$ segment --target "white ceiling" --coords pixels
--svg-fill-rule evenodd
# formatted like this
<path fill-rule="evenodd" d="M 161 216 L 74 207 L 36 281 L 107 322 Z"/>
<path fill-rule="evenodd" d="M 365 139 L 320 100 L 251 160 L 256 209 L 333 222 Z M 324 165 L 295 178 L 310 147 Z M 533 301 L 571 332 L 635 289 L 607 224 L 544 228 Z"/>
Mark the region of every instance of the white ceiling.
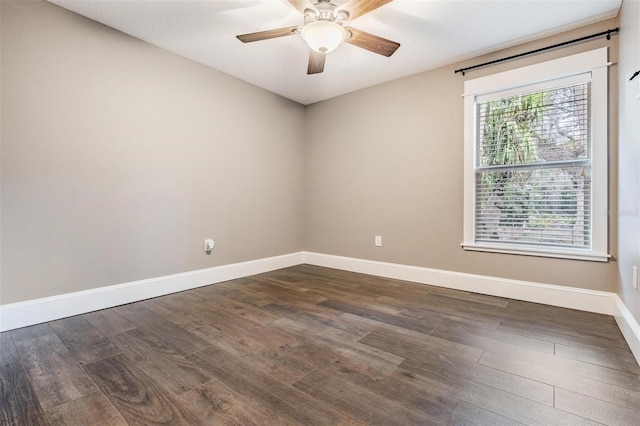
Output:
<path fill-rule="evenodd" d="M 63 7 L 148 42 L 221 71 L 305 105 L 455 62 L 488 52 L 616 16 L 623 0 L 396 0 L 352 21 L 348 25 L 400 43 L 400 48 L 388 58 L 345 43 L 327 56 L 324 73 L 307 76 L 308 48 L 299 35 L 290 36 L 244 44 L 236 39 L 235 35 L 302 24 L 302 14 L 284 0 L 47 0 Z M 345 0 L 334 0 L 334 4 L 342 4 Z"/>

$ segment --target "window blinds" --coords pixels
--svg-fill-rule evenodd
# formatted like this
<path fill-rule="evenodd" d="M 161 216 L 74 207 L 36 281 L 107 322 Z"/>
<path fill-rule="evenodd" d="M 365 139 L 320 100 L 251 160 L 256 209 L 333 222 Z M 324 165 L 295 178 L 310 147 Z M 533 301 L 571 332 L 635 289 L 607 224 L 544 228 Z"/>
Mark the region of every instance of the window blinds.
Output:
<path fill-rule="evenodd" d="M 538 88 L 534 91 L 490 99 L 476 104 L 475 207 L 475 238 L 477 242 L 581 248 L 591 248 L 592 211 L 590 124 L 590 81 L 584 81 L 547 89 Z"/>

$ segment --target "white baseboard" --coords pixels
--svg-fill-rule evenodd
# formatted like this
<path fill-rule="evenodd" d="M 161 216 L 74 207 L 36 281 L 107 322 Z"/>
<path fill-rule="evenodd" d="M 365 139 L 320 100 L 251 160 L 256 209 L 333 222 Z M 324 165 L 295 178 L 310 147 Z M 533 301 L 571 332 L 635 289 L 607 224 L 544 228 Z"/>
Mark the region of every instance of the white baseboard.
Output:
<path fill-rule="evenodd" d="M 303 263 L 303 252 L 295 253 L 220 266 L 120 284 L 15 303 L 0 306 L 0 332 L 121 305 L 225 281 L 239 278 L 297 265 Z"/>
<path fill-rule="evenodd" d="M 613 295 L 616 307 L 616 312 L 614 315 L 616 322 L 622 333 L 639 365 L 640 365 L 640 325 L 617 294 Z"/>
<path fill-rule="evenodd" d="M 344 257 L 310 252 L 304 252 L 305 263 L 338 269 L 396 279 L 496 296 L 556 306 L 599 313 L 613 315 L 615 311 L 612 297 L 613 293 L 508 279 L 421 267 Z"/>

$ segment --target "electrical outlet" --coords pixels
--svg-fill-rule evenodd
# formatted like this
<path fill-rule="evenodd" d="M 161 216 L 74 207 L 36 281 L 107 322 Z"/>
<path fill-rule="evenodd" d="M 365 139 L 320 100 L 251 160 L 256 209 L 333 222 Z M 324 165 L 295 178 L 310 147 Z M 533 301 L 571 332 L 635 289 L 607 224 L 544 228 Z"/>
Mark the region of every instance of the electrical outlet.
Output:
<path fill-rule="evenodd" d="M 637 266 L 633 266 L 633 285 L 634 289 L 638 289 L 638 268 Z"/>
<path fill-rule="evenodd" d="M 381 247 L 382 245 L 382 237 L 380 236 L 375 236 L 374 243 L 375 246 L 377 247 Z"/>
<path fill-rule="evenodd" d="M 215 243 L 213 239 L 206 239 L 204 243 L 204 250 L 206 254 L 210 254 L 214 247 Z"/>

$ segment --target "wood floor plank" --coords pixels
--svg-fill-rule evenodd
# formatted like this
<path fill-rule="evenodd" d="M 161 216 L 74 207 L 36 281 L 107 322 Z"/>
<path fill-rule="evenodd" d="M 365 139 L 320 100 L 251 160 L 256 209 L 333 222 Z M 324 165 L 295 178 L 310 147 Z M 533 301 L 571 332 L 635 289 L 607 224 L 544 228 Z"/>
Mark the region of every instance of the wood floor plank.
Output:
<path fill-rule="evenodd" d="M 290 347 L 290 342 L 277 348 L 256 353 L 252 353 L 246 354 L 243 358 L 245 361 L 259 365 L 270 374 L 269 375 L 277 380 L 287 384 L 291 384 L 298 380 L 314 369 L 308 364 L 310 363 L 301 361 L 298 357 L 291 356 L 286 349 Z"/>
<path fill-rule="evenodd" d="M 533 380 L 496 370 L 476 363 L 479 358 L 478 352 L 469 352 L 469 356 L 465 356 L 463 347 L 459 345 L 455 346 L 436 346 L 436 350 L 431 350 L 429 346 L 419 344 L 417 339 L 410 339 L 403 336 L 384 335 L 374 332 L 364 338 L 361 342 L 404 357 L 405 359 L 402 365 L 409 366 L 454 381 L 467 383 L 471 380 L 483 385 L 489 386 L 549 406 L 553 406 L 553 387 Z M 456 351 L 456 347 L 461 349 Z"/>
<path fill-rule="evenodd" d="M 558 388 L 555 394 L 555 405 L 558 409 L 585 417 L 597 422 L 610 425 L 631 426 L 637 426 L 640 422 L 640 407 L 630 408 L 618 406 L 607 402 L 569 391 L 564 389 Z"/>
<path fill-rule="evenodd" d="M 504 308 L 508 307 L 511 300 L 506 298 L 475 293 L 440 287 L 430 286 L 427 291 L 430 294 L 437 294 L 445 297 L 449 297 L 458 300 L 465 300 L 497 307 Z"/>
<path fill-rule="evenodd" d="M 278 318 L 278 317 L 263 309 L 257 308 L 250 304 L 239 302 L 221 295 L 211 294 L 204 297 L 206 302 L 219 307 L 254 322 L 258 324 L 264 325 Z"/>
<path fill-rule="evenodd" d="M 635 375 L 627 372 L 598 365 L 522 348 L 508 343 L 486 338 L 463 330 L 453 328 L 441 332 L 436 329 L 432 335 L 439 336 L 453 342 L 483 350 L 505 354 L 513 358 L 531 362 L 579 375 L 614 384 L 622 384 L 626 387 L 633 390 L 640 390 Z"/>
<path fill-rule="evenodd" d="M 35 334 L 25 330 L 16 331 L 16 335 L 20 335 L 21 339 L 15 343 L 16 348 L 31 383 L 40 403 L 45 410 L 76 399 L 94 392 L 96 388 L 94 383 L 77 362 L 75 358 L 68 349 L 47 324 L 46 327 L 38 327 Z M 37 334 L 35 338 L 24 338 L 27 336 Z"/>
<path fill-rule="evenodd" d="M 423 369 L 409 362 L 405 362 L 398 369 L 394 371 L 393 375 L 419 386 L 429 386 L 439 388 L 453 397 L 502 416 L 529 425 L 596 425 L 597 423 L 569 413 L 521 397 L 468 379 L 444 377 L 438 375 L 434 375 L 432 371 Z"/>
<path fill-rule="evenodd" d="M 424 286 L 414 285 L 403 282 L 392 280 L 381 280 L 368 276 L 362 276 L 359 278 L 346 281 L 338 279 L 328 279 L 321 277 L 304 282 L 304 285 L 321 295 L 327 295 L 328 298 L 339 301 L 354 301 L 366 307 L 370 303 L 372 309 L 376 309 L 375 305 L 381 310 L 392 312 L 397 306 L 393 301 L 403 301 L 409 298 L 419 303 L 423 301 L 429 296 Z M 385 302 L 381 302 L 384 298 Z"/>
<path fill-rule="evenodd" d="M 510 354 L 513 359 L 524 361 L 580 376 L 615 385 L 621 387 L 636 391 L 640 391 L 637 378 L 634 374 L 619 370 L 557 356 L 537 353 L 518 352 Z"/>
<path fill-rule="evenodd" d="M 578 393 L 610 403 L 630 408 L 640 407 L 640 391 L 636 391 L 554 369 L 545 366 L 518 360 L 505 355 L 488 352 L 484 352 L 479 362 L 480 364 L 524 377 L 559 388 Z"/>
<path fill-rule="evenodd" d="M 582 336 L 593 339 L 603 339 L 613 341 L 619 340 L 621 336 L 620 331 L 612 328 L 610 324 L 605 327 L 600 327 L 593 320 L 588 323 L 577 318 L 566 319 L 560 315 L 556 315 L 551 317 L 546 317 L 540 313 L 536 314 L 521 314 L 517 311 L 507 311 L 508 315 L 502 315 L 501 321 L 507 321 L 511 324 L 537 328 L 544 330 L 576 337 Z M 611 317 L 602 315 L 602 322 L 610 322 Z"/>
<path fill-rule="evenodd" d="M 81 316 L 90 322 L 93 326 L 99 330 L 106 336 L 108 336 L 135 328 L 136 326 L 121 316 L 113 309 L 106 309 L 89 313 L 88 313 Z"/>
<path fill-rule="evenodd" d="M 0 338 L 0 425 L 48 425 L 45 414 L 39 402 L 21 362 L 13 341 L 9 333 L 1 333 Z"/>
<path fill-rule="evenodd" d="M 290 386 L 271 378 L 266 372 L 259 367 L 246 362 L 221 350 L 211 348 L 189 356 L 190 360 L 230 388 L 239 393 L 251 397 L 264 406 L 272 407 L 273 411 L 279 416 L 274 419 L 276 423 L 280 420 L 286 423 L 311 424 L 358 424 L 355 420 L 326 405 L 302 392 Z"/>
<path fill-rule="evenodd" d="M 192 298 L 187 298 L 183 295 L 179 298 L 177 297 L 170 300 L 163 300 L 159 302 L 167 308 L 181 313 L 199 323 L 209 325 L 224 332 L 228 335 L 247 343 L 247 345 L 255 350 L 263 350 L 276 347 L 289 341 L 291 337 L 277 331 L 272 328 L 252 321 L 240 315 L 217 307 L 217 306 Z"/>
<path fill-rule="evenodd" d="M 294 301 L 295 300 L 314 304 L 326 300 L 326 296 L 316 294 L 305 291 L 296 291 L 295 286 L 288 286 L 272 280 L 255 280 L 255 281 L 246 285 L 245 289 L 258 292 L 259 293 L 265 293 L 272 297 L 274 302 L 284 298 Z"/>
<path fill-rule="evenodd" d="M 620 337 L 621 333 L 616 323 L 614 318 L 610 315 L 599 314 L 591 312 L 579 311 L 547 305 L 529 302 L 514 300 L 510 300 L 506 311 L 510 313 L 512 317 L 516 318 L 523 319 L 533 325 L 537 325 L 552 329 L 563 330 L 567 332 L 574 333 L 580 331 L 595 335 Z"/>
<path fill-rule="evenodd" d="M 225 332 L 207 324 L 204 324 L 190 330 L 191 333 L 208 342 L 213 346 L 226 351 L 234 355 L 239 356 L 245 355 L 245 354 L 262 350 L 264 349 L 258 346 L 252 341 L 247 339 L 234 337 L 229 335 Z"/>
<path fill-rule="evenodd" d="M 328 319 L 324 316 L 317 316 L 315 309 L 313 312 L 302 310 L 300 306 L 291 306 L 273 303 L 274 304 L 265 305 L 264 309 L 280 316 L 280 324 L 286 320 L 294 321 L 302 327 L 310 329 L 314 329 L 321 333 L 331 335 L 349 340 L 356 340 L 362 336 L 359 330 L 355 330 L 342 327 L 342 328 L 336 326 L 335 318 Z M 336 311 L 330 310 L 338 316 L 342 314 L 340 311 Z"/>
<path fill-rule="evenodd" d="M 513 334 L 517 334 L 537 339 L 570 346 L 583 346 L 604 349 L 614 349 L 617 351 L 626 351 L 630 350 L 624 339 L 614 336 L 605 337 L 580 334 L 568 333 L 553 331 L 547 329 L 534 327 L 530 325 L 505 321 L 500 323 L 496 329 L 502 331 Z"/>
<path fill-rule="evenodd" d="M 181 311 L 178 311 L 164 305 L 163 302 L 172 298 L 165 296 L 156 298 L 143 301 L 138 303 L 137 305 L 149 310 L 170 322 L 180 327 L 189 331 L 202 325 L 202 322 L 195 316 L 190 316 Z"/>
<path fill-rule="evenodd" d="M 344 371 L 359 371 L 366 372 L 373 375 L 378 378 L 381 376 L 379 371 L 370 367 L 368 364 L 347 356 L 341 353 L 339 348 L 323 345 L 318 345 L 301 338 L 288 343 L 277 349 L 278 357 L 297 367 L 298 370 L 306 370 L 304 375 L 316 369 L 334 371 L 337 373 Z"/>
<path fill-rule="evenodd" d="M 515 426 L 522 425 L 522 423 L 516 421 L 499 415 L 467 403 L 461 400 L 452 414 L 452 424 L 459 426 L 482 426 L 486 425 L 497 426 Z"/>
<path fill-rule="evenodd" d="M 122 352 L 105 336 L 86 319 L 80 315 L 50 322 L 49 324 L 53 330 L 67 347 L 74 354 L 81 364 L 87 362 L 93 362 L 102 359 L 118 355 Z"/>
<path fill-rule="evenodd" d="M 172 395 L 166 391 L 123 355 L 106 359 L 85 365 L 85 368 L 98 385 L 102 391 L 130 425 L 194 425 L 205 424 L 202 420 L 189 411 Z"/>
<path fill-rule="evenodd" d="M 259 426 L 273 423 L 279 417 L 268 407 L 262 406 L 250 398 L 244 397 L 217 380 L 213 379 L 206 383 L 177 397 L 187 408 L 204 421 L 217 425 Z M 278 424 L 288 424 L 283 421 Z"/>
<path fill-rule="evenodd" d="M 53 332 L 50 326 L 46 323 L 30 326 L 13 330 L 8 332 L 11 336 L 15 344 L 21 343 L 26 340 L 35 339 L 41 337 L 51 336 Z"/>
<path fill-rule="evenodd" d="M 555 354 L 562 357 L 569 358 L 599 365 L 632 373 L 637 375 L 640 374 L 640 367 L 633 356 L 629 351 L 600 350 L 591 348 L 590 349 L 564 345 L 560 344 L 555 344 Z"/>
<path fill-rule="evenodd" d="M 356 292 L 353 287 L 346 287 L 343 285 L 337 285 L 331 282 L 329 286 L 324 282 L 306 284 L 310 293 L 322 296 L 326 299 L 342 302 L 350 302 L 358 304 L 360 306 L 396 316 L 404 307 L 395 297 L 376 293 L 377 288 L 360 289 Z"/>
<path fill-rule="evenodd" d="M 393 291 L 401 288 L 401 294 L 411 294 L 412 296 L 426 292 L 426 288 L 422 285 L 415 283 L 377 276 L 364 274 L 309 265 L 298 265 L 290 269 L 293 273 L 298 275 L 303 283 L 316 280 L 325 283 L 340 285 L 351 288 L 355 288 L 359 291 L 366 291 L 370 288 L 374 288 L 378 291 Z"/>
<path fill-rule="evenodd" d="M 323 401 L 328 405 L 332 406 L 362 422 L 369 424 L 374 423 L 388 425 L 435 424 L 436 422 L 420 412 L 405 408 L 396 402 L 376 394 L 347 380 L 341 380 L 338 376 L 315 370 L 296 382 L 293 386 L 316 399 Z"/>
<path fill-rule="evenodd" d="M 498 327 L 502 319 L 494 315 L 486 314 L 475 312 L 469 312 L 455 307 L 455 304 L 442 305 L 431 300 L 423 303 L 407 303 L 405 307 L 399 315 L 421 320 L 431 318 L 439 318 L 445 322 L 448 320 L 454 320 L 460 322 L 465 322 L 473 324 L 481 324 L 486 327 Z"/>
<path fill-rule="evenodd" d="M 412 330 L 381 322 L 348 313 L 344 313 L 335 319 L 332 324 L 334 328 L 350 330 L 351 334 L 360 336 L 359 339 L 374 331 L 403 335 L 419 339 L 424 339 L 425 334 L 417 332 Z"/>
<path fill-rule="evenodd" d="M 482 333 L 473 332 L 461 327 L 442 325 L 433 331 L 432 336 L 445 340 L 481 350 L 490 350 L 495 352 L 513 354 L 521 352 L 526 353 L 533 353 L 537 355 L 538 351 L 533 351 L 511 343 L 510 341 L 487 337 Z M 553 356 L 553 350 L 546 352 Z"/>
<path fill-rule="evenodd" d="M 408 329 L 427 334 L 434 330 L 440 323 L 440 319 L 425 318 L 421 320 L 415 320 L 410 318 L 406 318 L 377 311 L 367 308 L 360 307 L 356 305 L 339 302 L 331 300 L 327 300 L 319 304 L 336 310 L 371 319 L 388 324 Z"/>
<path fill-rule="evenodd" d="M 283 312 L 300 316 L 309 316 L 313 318 L 327 319 L 332 320 L 343 313 L 340 311 L 314 303 L 286 300 L 286 299 L 263 306 L 263 310 L 266 310 L 278 318 L 282 315 Z"/>
<path fill-rule="evenodd" d="M 451 413 L 458 401 L 439 390 L 425 386 L 415 387 L 410 383 L 402 382 L 388 375 L 382 374 L 364 364 L 344 356 L 328 347 L 321 347 L 301 341 L 296 341 L 283 346 L 279 350 L 288 356 L 308 365 L 312 372 L 323 372 L 333 376 L 339 377 L 357 386 L 368 390 L 378 396 L 423 414 L 436 423 L 451 421 Z"/>
<path fill-rule="evenodd" d="M 258 308 L 269 303 L 273 303 L 277 301 L 277 298 L 271 297 L 263 292 L 262 293 L 243 290 L 239 284 L 235 284 L 236 280 L 229 282 L 221 283 L 214 285 L 199 288 L 194 291 L 205 296 L 209 294 L 219 295 L 233 300 L 239 302 L 251 305 Z"/>
<path fill-rule="evenodd" d="M 296 322 L 283 317 L 271 324 L 275 327 L 279 327 L 318 346 L 328 346 L 342 355 L 346 357 L 357 361 L 384 372 L 389 373 L 395 369 L 402 361 L 402 357 L 384 351 L 367 345 L 342 339 L 338 336 L 331 333 L 322 332 L 302 326 Z"/>
<path fill-rule="evenodd" d="M 492 320 L 495 321 L 501 319 L 509 318 L 513 315 L 505 308 L 498 306 L 493 306 L 489 308 L 486 304 L 463 298 L 454 298 L 447 294 L 438 294 L 441 292 L 435 291 L 430 286 L 425 300 L 421 303 L 431 308 L 441 308 L 445 312 L 451 312 L 459 315 L 463 314 L 467 315 L 471 314 L 480 319 Z"/>
<path fill-rule="evenodd" d="M 209 342 L 199 338 L 183 328 L 176 325 L 157 314 L 139 305 L 131 304 L 114 308 L 116 312 L 134 324 L 139 328 L 147 333 L 153 333 L 166 343 L 171 345 L 184 355 L 196 352 L 211 346 Z"/>
<path fill-rule="evenodd" d="M 432 353 L 441 356 L 449 356 L 456 359 L 470 361 L 475 363 L 479 360 L 483 350 L 462 344 L 433 336 L 400 334 L 396 333 L 392 330 L 380 328 L 373 331 L 363 338 L 358 341 L 360 343 L 380 349 L 395 354 L 404 358 L 410 358 L 418 360 L 427 353 Z"/>
<path fill-rule="evenodd" d="M 356 341 L 360 339 L 376 329 L 387 326 L 386 324 L 373 320 L 348 313 L 343 313 L 331 321 L 331 326 L 345 332 L 354 337 Z M 395 330 L 408 330 L 392 326 L 388 325 Z"/>
<path fill-rule="evenodd" d="M 137 329 L 115 334 L 111 337 L 121 350 L 142 370 L 165 388 L 177 396 L 206 382 L 211 378 L 198 369 L 173 348 L 165 344 L 153 334 L 146 334 Z"/>
<path fill-rule="evenodd" d="M 90 394 L 58 406 L 49 409 L 46 413 L 51 425 L 67 426 L 68 425 L 90 425 L 113 426 L 127 426 L 127 423 L 120 414 L 104 395 L 101 391 L 97 391 Z"/>
<path fill-rule="evenodd" d="M 485 339 L 486 344 L 494 348 L 506 344 L 524 349 L 550 354 L 554 354 L 556 345 L 552 342 L 532 338 L 497 330 L 493 327 L 486 327 L 481 325 L 449 320 L 437 327 L 430 335 L 447 339 L 449 335 L 457 336 L 461 334 L 477 336 Z"/>
<path fill-rule="evenodd" d="M 185 313 L 173 310 L 161 304 L 160 300 L 164 298 L 156 298 L 144 302 L 144 307 L 161 316 L 176 325 L 187 330 L 194 335 L 206 341 L 212 345 L 216 346 L 236 355 L 242 355 L 257 350 L 251 342 L 241 338 L 235 338 L 220 330 L 206 323 L 202 320 L 198 320 L 197 316 L 189 316 Z"/>

